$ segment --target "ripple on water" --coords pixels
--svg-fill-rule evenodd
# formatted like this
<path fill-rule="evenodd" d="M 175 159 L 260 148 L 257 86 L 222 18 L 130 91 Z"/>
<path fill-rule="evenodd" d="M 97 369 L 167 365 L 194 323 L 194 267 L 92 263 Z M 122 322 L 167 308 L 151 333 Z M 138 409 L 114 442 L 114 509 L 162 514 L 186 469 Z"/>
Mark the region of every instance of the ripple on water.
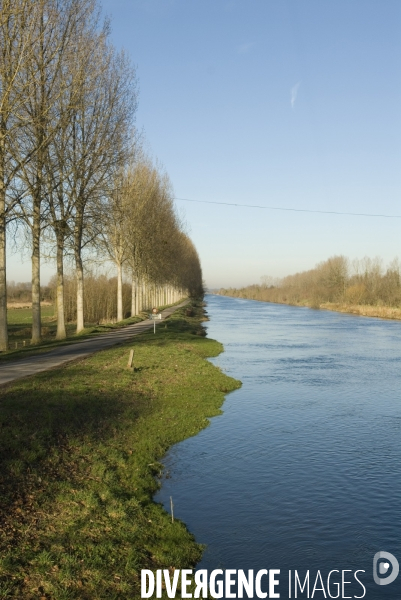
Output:
<path fill-rule="evenodd" d="M 211 420 L 210 428 L 172 448 L 164 460 L 169 474 L 156 498 L 168 507 L 170 495 L 174 498 L 175 514 L 186 523 L 199 541 L 208 545 L 201 566 L 205 568 L 238 568 L 320 569 L 326 573 L 332 569 L 365 569 L 369 600 L 400 597 L 400 584 L 374 586 L 371 574 L 373 554 L 379 550 L 387 550 L 401 558 L 401 446 L 400 439 L 401 417 L 401 323 L 334 313 L 213 296 L 208 296 L 209 335 L 225 344 L 225 352 L 211 361 L 244 383 L 242 388 L 228 395 L 223 408 L 224 414 Z"/>

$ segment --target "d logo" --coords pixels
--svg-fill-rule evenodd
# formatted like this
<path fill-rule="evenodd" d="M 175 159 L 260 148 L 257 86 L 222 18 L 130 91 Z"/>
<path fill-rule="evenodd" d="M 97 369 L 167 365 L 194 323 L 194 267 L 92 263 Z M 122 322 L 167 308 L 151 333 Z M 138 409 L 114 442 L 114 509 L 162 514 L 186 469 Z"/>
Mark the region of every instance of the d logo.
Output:
<path fill-rule="evenodd" d="M 397 577 L 399 573 L 399 565 L 398 561 L 393 554 L 384 551 L 380 551 L 375 554 L 373 561 L 373 577 L 376 584 L 381 585 L 387 585 L 393 582 Z M 391 563 L 392 569 L 389 575 L 385 577 L 379 577 L 379 575 L 385 575 L 389 569 Z M 387 562 L 382 562 L 385 560 Z"/>

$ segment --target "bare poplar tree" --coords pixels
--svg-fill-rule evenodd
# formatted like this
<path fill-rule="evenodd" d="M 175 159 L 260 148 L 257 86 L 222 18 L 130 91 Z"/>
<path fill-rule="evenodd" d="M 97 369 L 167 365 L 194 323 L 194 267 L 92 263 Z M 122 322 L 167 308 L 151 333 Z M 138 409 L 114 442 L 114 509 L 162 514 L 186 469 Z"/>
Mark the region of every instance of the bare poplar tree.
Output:
<path fill-rule="evenodd" d="M 182 225 L 175 212 L 171 183 L 167 175 L 151 164 L 150 160 L 142 157 L 127 173 L 125 190 L 130 199 L 124 222 L 123 233 L 127 250 L 127 258 L 132 274 L 132 314 L 138 313 L 142 308 L 150 308 L 150 304 L 159 304 L 168 299 L 163 286 L 177 288 L 182 272 L 184 251 L 187 247 L 186 240 Z"/>
<path fill-rule="evenodd" d="M 46 170 L 47 195 L 49 208 L 48 219 L 52 229 L 56 244 L 57 282 L 57 339 L 66 338 L 64 306 L 64 255 L 68 238 L 76 235 L 78 227 L 83 233 L 84 225 L 84 201 L 94 200 L 104 173 L 99 173 L 99 153 L 94 142 L 97 131 L 90 106 L 96 105 L 96 95 L 107 96 L 99 76 L 99 70 L 103 71 L 108 51 L 104 43 L 108 28 L 107 24 L 98 32 L 99 15 L 93 4 L 89 4 L 82 18 L 75 25 L 73 35 L 59 71 L 60 91 L 54 106 L 55 133 L 48 147 Z M 111 107 L 103 102 L 102 107 L 104 121 L 109 120 L 107 114 Z M 106 152 L 107 145 L 103 142 L 102 157 Z M 83 312 L 83 296 L 79 313 L 80 318 Z M 95 113 L 99 120 L 99 113 Z"/>
<path fill-rule="evenodd" d="M 149 160 L 143 156 L 130 167 L 127 174 L 126 192 L 129 196 L 129 209 L 126 213 L 124 221 L 124 233 L 127 250 L 127 261 L 130 267 L 132 283 L 131 308 L 131 314 L 137 314 L 144 308 L 143 296 L 145 281 L 148 275 L 147 270 L 147 263 L 149 251 L 156 243 L 154 227 L 154 219 L 157 214 L 158 174 Z"/>
<path fill-rule="evenodd" d="M 19 175 L 25 187 L 25 196 L 20 205 L 21 211 L 31 234 L 32 246 L 32 343 L 38 343 L 41 338 L 40 286 L 40 242 L 42 229 L 46 224 L 49 206 L 48 188 L 46 179 L 48 170 L 49 146 L 60 127 L 60 120 L 55 107 L 58 101 L 71 85 L 71 78 L 62 78 L 68 54 L 74 50 L 77 32 L 93 10 L 94 0 L 37 0 L 38 14 L 36 29 L 36 40 L 34 51 L 29 55 L 25 72 L 28 90 L 24 105 L 26 124 L 18 141 L 18 154 L 17 159 L 21 168 Z"/>
<path fill-rule="evenodd" d="M 13 194 L 11 189 L 15 181 L 15 177 L 18 172 L 18 166 L 13 155 L 14 140 L 22 121 L 18 118 L 21 108 L 21 100 L 27 92 L 27 83 L 22 75 L 25 70 L 27 61 L 32 52 L 36 33 L 34 25 L 37 14 L 36 6 L 28 0 L 3 0 L 0 12 L 0 351 L 8 350 L 7 313 L 6 265 L 6 222 L 7 216 L 13 208 Z"/>
<path fill-rule="evenodd" d="M 96 0 L 4 0 L 0 13 L 0 349 L 7 349 L 7 319 L 5 250 L 7 213 L 24 223 L 30 236 L 32 249 L 32 343 L 40 342 L 41 336 L 40 293 L 40 263 L 43 235 L 46 231 L 45 243 L 55 244 L 57 267 L 57 339 L 66 337 L 64 307 L 64 261 L 67 251 L 73 252 L 76 267 L 77 331 L 84 328 L 83 251 L 97 252 L 100 244 L 117 266 L 117 319 L 123 319 L 122 284 L 123 266 L 128 260 L 133 279 L 132 312 L 168 296 L 161 291 L 164 285 L 177 289 L 185 288 L 191 252 L 174 209 L 171 187 L 167 176 L 145 159 L 132 162 L 138 147 L 134 144 L 133 125 L 137 104 L 135 73 L 124 53 L 117 53 L 108 40 L 109 30 L 108 23 L 101 24 Z"/>
<path fill-rule="evenodd" d="M 115 245 L 112 254 L 117 265 L 119 273 L 119 303 L 118 316 L 122 318 L 122 302 L 121 297 L 123 252 L 118 239 L 118 225 L 112 220 L 120 218 L 121 195 L 114 181 L 122 181 L 119 176 L 131 153 L 133 136 L 132 126 L 137 104 L 136 82 L 135 73 L 124 53 L 116 53 L 114 49 L 107 44 L 107 23 L 101 34 L 84 44 L 87 51 L 82 58 L 82 67 L 86 75 L 81 86 L 81 98 L 72 119 L 72 136 L 69 159 L 72 172 L 69 180 L 68 191 L 74 202 L 73 241 L 77 283 L 77 333 L 84 328 L 84 275 L 82 253 L 85 246 L 96 246 L 99 236 L 99 215 L 103 213 L 106 226 Z"/>
<path fill-rule="evenodd" d="M 125 229 L 125 219 L 131 208 L 131 198 L 129 192 L 129 183 L 124 172 L 122 170 L 116 177 L 114 186 L 109 195 L 107 204 L 103 207 L 101 240 L 104 253 L 115 265 L 117 270 L 117 321 L 123 320 L 123 301 L 122 296 L 123 270 L 123 266 L 127 259 L 128 253 L 128 247 L 126 242 Z"/>

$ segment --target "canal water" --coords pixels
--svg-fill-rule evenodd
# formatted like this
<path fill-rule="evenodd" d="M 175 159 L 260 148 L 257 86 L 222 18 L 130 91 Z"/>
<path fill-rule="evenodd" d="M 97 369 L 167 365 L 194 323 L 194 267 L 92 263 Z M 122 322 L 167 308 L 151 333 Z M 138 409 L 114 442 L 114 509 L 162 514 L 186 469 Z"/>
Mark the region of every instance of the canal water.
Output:
<path fill-rule="evenodd" d="M 207 295 L 208 336 L 223 342 L 225 351 L 212 361 L 228 374 L 242 381 L 242 388 L 228 395 L 223 405 L 223 414 L 212 419 L 209 427 L 196 436 L 173 447 L 163 461 L 168 475 L 155 499 L 169 508 L 169 498 L 173 497 L 175 516 L 184 521 L 199 542 L 208 545 L 198 569 L 280 569 L 278 592 L 281 598 L 289 598 L 288 579 L 296 569 L 302 584 L 309 569 L 311 598 L 335 597 L 339 588 L 341 597 L 361 597 L 364 592 L 354 575 L 355 571 L 367 590 L 364 597 L 370 600 L 401 597 L 401 575 L 390 585 L 377 585 L 373 580 L 373 556 L 379 551 L 390 552 L 401 561 L 401 323 L 296 307 Z M 319 570 L 324 588 L 311 593 Z M 385 576 L 392 573 L 392 564 L 387 562 Z M 333 569 L 331 584 L 327 590 L 327 576 Z M 302 594 L 298 587 L 298 598 L 308 597 L 305 589 Z M 350 583 L 341 588 L 341 576 Z"/>

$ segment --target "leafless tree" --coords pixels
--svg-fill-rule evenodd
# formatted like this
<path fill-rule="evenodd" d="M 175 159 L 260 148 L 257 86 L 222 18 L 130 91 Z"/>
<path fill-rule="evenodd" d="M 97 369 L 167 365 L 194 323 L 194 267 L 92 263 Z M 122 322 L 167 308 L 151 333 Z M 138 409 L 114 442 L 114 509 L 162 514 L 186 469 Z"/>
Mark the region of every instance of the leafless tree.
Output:
<path fill-rule="evenodd" d="M 29 83 L 24 76 L 27 64 L 37 41 L 37 32 L 35 26 L 38 14 L 36 5 L 29 0 L 3 0 L 0 12 L 0 351 L 8 350 L 6 270 L 6 221 L 13 209 L 16 200 L 15 191 L 19 164 L 14 155 L 15 145 L 15 140 L 22 125 L 26 125 L 25 121 L 21 119 L 21 104 L 26 96 Z M 36 72 L 31 75 L 36 78 Z"/>
<path fill-rule="evenodd" d="M 74 51 L 68 53 L 64 68 L 60 70 L 65 89 L 55 104 L 58 126 L 49 146 L 48 177 L 48 197 L 50 222 L 56 241 L 57 273 L 57 306 L 58 324 L 57 339 L 66 337 L 64 317 L 63 282 L 63 262 L 66 241 L 71 237 L 76 266 L 77 286 L 77 332 L 84 328 L 84 303 L 82 250 L 87 245 L 95 246 L 98 234 L 99 209 L 117 170 L 122 168 L 127 159 L 130 146 L 132 118 L 136 108 L 135 80 L 134 72 L 124 54 L 115 52 L 114 48 L 107 44 L 108 28 L 107 22 L 99 29 L 98 13 L 92 12 L 75 33 Z"/>
<path fill-rule="evenodd" d="M 32 251 L 32 343 L 38 343 L 41 337 L 40 292 L 40 259 L 47 244 L 56 255 L 57 339 L 65 338 L 64 265 L 66 254 L 74 256 L 76 271 L 76 311 L 78 332 L 84 328 L 84 252 L 98 254 L 100 246 L 117 267 L 117 319 L 123 319 L 123 266 L 128 265 L 133 278 L 131 312 L 137 312 L 151 303 L 178 299 L 198 276 L 197 256 L 175 212 L 171 185 L 167 176 L 143 157 L 139 161 L 133 126 L 137 103 L 137 90 L 135 72 L 125 54 L 117 52 L 110 43 L 108 22 L 101 23 L 96 0 L 5 0 L 0 11 L 0 93 L 0 349 L 7 349 L 5 242 L 7 213 L 25 224 Z"/>
<path fill-rule="evenodd" d="M 60 127 L 60 120 L 66 116 L 57 112 L 59 101 L 67 92 L 72 83 L 70 77 L 64 77 L 70 56 L 76 47 L 77 35 L 94 9 L 94 0 L 37 0 L 38 15 L 35 26 L 36 41 L 33 51 L 29 54 L 25 71 L 27 90 L 22 114 L 25 124 L 17 140 L 16 157 L 20 168 L 19 177 L 24 187 L 24 197 L 20 204 L 21 213 L 31 234 L 32 254 L 32 343 L 38 343 L 41 337 L 40 296 L 40 244 L 42 229 L 46 225 L 49 207 L 48 183 L 49 163 L 49 147 Z"/>
<path fill-rule="evenodd" d="M 119 176 L 130 157 L 134 138 L 133 121 L 137 105 L 137 98 L 135 73 L 124 53 L 117 54 L 114 49 L 107 45 L 106 30 L 101 35 L 92 39 L 92 47 L 89 42 L 86 47 L 91 49 L 90 58 L 91 70 L 83 82 L 81 100 L 71 122 L 72 132 L 72 143 L 70 150 L 71 175 L 68 186 L 68 193 L 73 199 L 74 207 L 73 230 L 73 243 L 76 269 L 77 287 L 77 332 L 84 328 L 84 276 L 82 252 L 86 245 L 96 246 L 99 238 L 99 214 L 105 215 L 106 224 L 111 218 L 109 233 L 117 245 L 113 253 L 118 265 L 120 275 L 119 279 L 121 292 L 121 273 L 123 254 L 118 249 L 117 235 L 118 227 L 113 222 L 114 217 L 123 218 L 119 211 L 121 195 L 114 182 L 122 180 Z M 86 74 L 88 70 L 85 64 L 88 60 L 88 54 L 82 58 Z M 122 312 L 121 301 L 119 307 L 119 316 Z"/>
<path fill-rule="evenodd" d="M 155 167 L 150 160 L 142 156 L 132 167 L 127 174 L 127 183 L 125 189 L 130 198 L 129 209 L 124 220 L 124 234 L 127 260 L 132 276 L 132 292 L 131 313 L 136 314 L 142 309 L 176 300 L 185 293 L 191 293 L 196 287 L 199 292 L 202 288 L 201 270 L 198 257 L 191 242 L 184 232 L 182 224 L 175 211 L 172 186 L 168 176 L 160 167 Z"/>

